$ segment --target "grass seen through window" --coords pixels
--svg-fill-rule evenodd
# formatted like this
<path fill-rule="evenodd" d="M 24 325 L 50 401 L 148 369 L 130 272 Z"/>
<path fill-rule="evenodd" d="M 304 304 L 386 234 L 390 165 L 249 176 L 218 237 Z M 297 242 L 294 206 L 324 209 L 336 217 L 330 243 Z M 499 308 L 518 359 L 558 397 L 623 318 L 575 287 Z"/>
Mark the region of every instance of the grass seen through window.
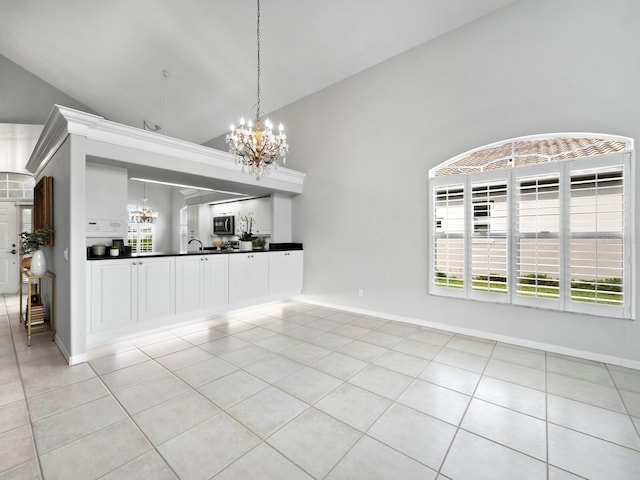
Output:
<path fill-rule="evenodd" d="M 622 289 L 622 278 L 591 279 L 575 279 L 571 281 L 571 299 L 575 301 L 611 305 L 621 305 L 623 300 Z M 520 278 L 518 285 L 518 295 L 533 296 L 542 298 L 559 299 L 559 280 L 543 275 L 530 274 Z M 489 275 L 473 277 L 473 289 L 498 293 L 507 293 L 507 278 L 499 275 Z M 456 288 L 463 288 L 464 280 L 453 276 L 449 276 L 442 272 L 437 272 L 436 279 L 436 285 L 443 287 Z"/>

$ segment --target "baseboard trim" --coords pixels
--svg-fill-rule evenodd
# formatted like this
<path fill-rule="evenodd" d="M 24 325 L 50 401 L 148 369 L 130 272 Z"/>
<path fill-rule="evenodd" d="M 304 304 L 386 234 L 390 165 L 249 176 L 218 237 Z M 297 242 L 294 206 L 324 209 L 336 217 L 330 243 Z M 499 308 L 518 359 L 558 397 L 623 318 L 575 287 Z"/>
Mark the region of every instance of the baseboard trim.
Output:
<path fill-rule="evenodd" d="M 563 346 L 492 333 L 480 330 L 459 327 L 441 323 L 393 314 L 385 312 L 354 307 L 317 300 L 301 294 L 293 298 L 295 300 L 324 307 L 401 322 L 437 329 L 453 333 L 467 335 L 485 339 L 507 343 L 519 346 L 541 350 L 552 353 L 564 355 L 640 370 L 640 361 L 586 351 Z"/>

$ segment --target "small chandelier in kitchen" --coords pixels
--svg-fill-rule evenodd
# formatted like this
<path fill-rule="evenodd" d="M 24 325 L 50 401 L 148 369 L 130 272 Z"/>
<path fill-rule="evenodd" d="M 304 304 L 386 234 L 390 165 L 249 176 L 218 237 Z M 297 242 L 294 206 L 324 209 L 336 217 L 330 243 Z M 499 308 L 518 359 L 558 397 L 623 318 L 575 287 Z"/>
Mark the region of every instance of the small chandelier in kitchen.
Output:
<path fill-rule="evenodd" d="M 240 121 L 240 127 L 231 126 L 230 131 L 226 136 L 226 142 L 229 146 L 229 152 L 236 156 L 236 163 L 243 166 L 243 172 L 246 165 L 249 169 L 249 173 L 256 175 L 256 179 L 269 175 L 271 166 L 278 167 L 277 159 L 281 156 L 285 164 L 288 147 L 283 125 L 279 125 L 278 132 L 274 133 L 273 124 L 267 119 L 263 120 L 260 115 L 260 1 L 257 0 L 257 103 L 255 124 L 250 120 L 246 122 L 243 117 Z"/>

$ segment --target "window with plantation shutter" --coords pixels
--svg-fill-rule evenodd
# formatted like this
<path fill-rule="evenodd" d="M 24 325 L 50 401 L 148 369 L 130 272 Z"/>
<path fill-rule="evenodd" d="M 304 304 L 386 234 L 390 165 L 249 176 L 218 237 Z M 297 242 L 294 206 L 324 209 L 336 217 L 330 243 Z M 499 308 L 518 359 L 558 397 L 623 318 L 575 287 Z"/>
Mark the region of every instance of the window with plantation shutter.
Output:
<path fill-rule="evenodd" d="M 634 290 L 631 285 L 633 274 L 632 254 L 634 225 L 631 164 L 634 153 L 632 140 L 620 137 L 573 136 L 535 136 L 511 140 L 468 152 L 452 159 L 430 171 L 431 208 L 429 291 L 433 294 L 528 306 L 619 318 L 633 318 Z"/>
<path fill-rule="evenodd" d="M 507 185 L 505 181 L 501 180 L 497 182 L 481 183 L 472 183 L 471 190 L 471 201 L 473 213 L 473 223 L 471 237 L 471 262 L 472 290 L 504 294 L 508 292 L 508 247 L 507 243 L 509 226 L 508 218 Z"/>
<path fill-rule="evenodd" d="M 465 256 L 464 245 L 465 216 L 464 211 L 464 190 L 462 185 L 447 185 L 436 189 L 434 205 L 432 213 L 434 220 L 433 229 L 435 256 L 433 272 L 437 286 L 456 289 L 462 289 L 464 285 Z"/>
<path fill-rule="evenodd" d="M 615 166 L 583 171 L 572 171 L 570 182 L 570 257 L 571 301 L 620 306 L 624 304 L 624 192 L 623 183 L 624 171 L 622 166 Z"/>
<path fill-rule="evenodd" d="M 516 241 L 517 257 L 517 295 L 521 297 L 530 297 L 558 301 L 560 292 L 560 181 L 559 174 L 517 177 L 517 203 L 516 207 L 517 223 Z"/>

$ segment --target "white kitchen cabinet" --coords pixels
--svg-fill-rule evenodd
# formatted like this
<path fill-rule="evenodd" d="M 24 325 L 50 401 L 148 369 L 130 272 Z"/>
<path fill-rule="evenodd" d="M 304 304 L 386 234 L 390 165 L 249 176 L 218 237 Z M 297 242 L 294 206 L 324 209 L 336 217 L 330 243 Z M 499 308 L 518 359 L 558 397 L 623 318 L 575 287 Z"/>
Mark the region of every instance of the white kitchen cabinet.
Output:
<path fill-rule="evenodd" d="M 118 260 L 95 261 L 91 263 L 91 318 L 90 325 L 91 333 L 96 333 L 134 326 L 138 323 L 155 319 L 165 319 L 175 314 L 175 257 L 159 257 L 157 258 L 134 258 Z"/>
<path fill-rule="evenodd" d="M 168 317 L 175 314 L 175 257 L 158 257 L 156 258 L 141 258 L 137 259 L 138 276 L 138 321 L 146 321 Z"/>
<path fill-rule="evenodd" d="M 199 226 L 200 222 L 199 219 L 199 215 L 200 205 L 187 205 L 187 222 L 188 238 L 199 238 L 200 235 L 199 230 Z"/>
<path fill-rule="evenodd" d="M 92 285 L 90 298 L 91 314 L 90 328 L 92 333 L 96 333 L 134 325 L 137 321 L 137 269 L 132 260 L 121 260 L 97 261 L 91 263 L 91 281 Z"/>
<path fill-rule="evenodd" d="M 176 258 L 176 284 L 175 288 L 176 294 L 176 313 L 180 314 L 201 309 L 203 305 L 203 290 L 202 286 L 204 279 L 202 255 L 189 255 Z"/>
<path fill-rule="evenodd" d="M 176 313 L 180 314 L 228 304 L 228 254 L 213 254 L 211 255 L 193 255 L 176 258 L 176 279 L 175 283 L 176 297 Z"/>
<path fill-rule="evenodd" d="M 255 234 L 264 235 L 270 235 L 272 230 L 272 206 L 271 197 L 256 198 L 254 215 L 255 219 L 255 223 L 253 231 Z"/>
<path fill-rule="evenodd" d="M 255 252 L 224 254 L 182 255 L 176 256 L 97 260 L 88 262 L 88 273 L 91 283 L 88 309 L 89 321 L 89 342 L 103 342 L 123 335 L 168 325 L 174 322 L 221 313 L 230 308 L 280 298 L 287 294 L 299 293 L 302 289 L 303 251 L 287 251 Z"/>
<path fill-rule="evenodd" d="M 229 255 L 224 254 L 205 255 L 204 266 L 204 281 L 203 286 L 204 308 L 209 308 L 227 305 L 229 301 Z"/>
<path fill-rule="evenodd" d="M 253 299 L 267 296 L 269 292 L 268 284 L 269 280 L 269 270 L 268 253 L 262 252 L 258 253 L 236 254 L 229 255 L 229 303 L 232 304 Z"/>
<path fill-rule="evenodd" d="M 274 251 L 268 253 L 269 265 L 268 264 L 269 274 L 269 295 L 274 295 L 291 292 L 301 292 L 303 284 L 303 251 Z"/>

